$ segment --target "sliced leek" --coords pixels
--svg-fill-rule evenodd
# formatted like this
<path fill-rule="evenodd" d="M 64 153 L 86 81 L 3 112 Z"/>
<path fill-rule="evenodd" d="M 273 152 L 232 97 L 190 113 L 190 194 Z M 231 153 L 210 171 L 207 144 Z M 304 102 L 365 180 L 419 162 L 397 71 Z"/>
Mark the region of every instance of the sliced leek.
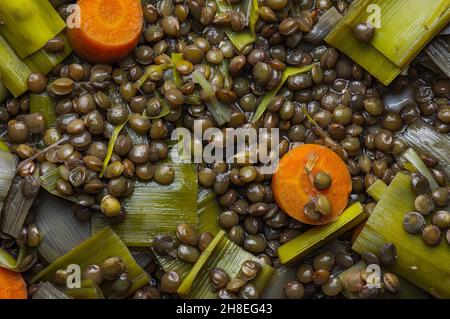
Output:
<path fill-rule="evenodd" d="M 230 121 L 231 117 L 231 111 L 229 107 L 218 100 L 215 94 L 215 89 L 211 83 L 207 81 L 203 74 L 198 71 L 194 71 L 192 74 L 194 81 L 200 85 L 209 98 L 209 101 L 206 102 L 207 107 L 218 124 L 219 126 L 224 124 Z"/>
<path fill-rule="evenodd" d="M 65 294 L 75 299 L 104 299 L 104 297 L 103 293 L 101 289 L 95 282 L 90 279 L 83 279 L 80 284 L 81 288 L 68 288 L 64 290 Z"/>
<path fill-rule="evenodd" d="M 171 163 L 175 173 L 175 181 L 170 185 L 161 185 L 155 182 L 144 182 L 136 181 L 134 185 L 134 191 L 132 195 L 124 200 L 123 205 L 127 213 L 127 217 L 120 225 L 110 225 L 127 245 L 140 247 L 145 246 L 151 246 L 153 237 L 157 234 L 166 233 L 174 234 L 176 228 L 179 223 L 197 224 L 197 182 L 196 169 L 193 164 L 175 163 Z M 97 231 L 103 228 L 109 222 L 100 214 L 95 214 L 92 219 L 92 228 L 93 232 Z"/>
<path fill-rule="evenodd" d="M 78 201 L 76 197 L 74 196 L 64 196 L 60 194 L 56 188 L 56 182 L 61 178 L 59 170 L 59 168 L 55 168 L 55 169 L 50 170 L 45 174 L 41 176 L 40 177 L 41 187 L 43 188 L 48 192 L 54 195 L 71 201 L 77 203 Z"/>
<path fill-rule="evenodd" d="M 378 299 L 428 299 L 428 294 L 417 286 L 399 276 L 400 288 L 399 293 L 392 293 L 385 289 L 383 293 L 374 298 Z M 367 265 L 362 261 L 357 264 L 346 270 L 338 275 L 338 277 L 341 281 L 343 286 L 342 294 L 349 299 L 360 299 L 358 294 L 350 291 L 346 288 L 345 281 L 347 275 L 355 271 L 359 271 L 360 272 L 366 269 Z M 381 277 L 384 273 L 382 270 Z"/>
<path fill-rule="evenodd" d="M 411 163 L 418 172 L 424 176 L 428 180 L 431 190 L 433 190 L 439 187 L 433 176 L 421 159 L 419 155 L 412 148 L 408 148 L 403 155 L 403 157 Z"/>
<path fill-rule="evenodd" d="M 16 98 L 28 90 L 27 84 L 28 78 L 31 73 L 31 69 L 19 58 L 11 47 L 0 34 L 0 67 L 1 81 Z"/>
<path fill-rule="evenodd" d="M 52 53 L 49 52 L 43 48 L 38 51 L 27 57 L 23 60 L 28 67 L 35 72 L 39 72 L 45 74 L 49 73 L 54 67 L 60 63 L 70 55 L 72 51 L 72 49 L 69 43 L 66 33 L 64 32 L 58 36 L 63 38 L 65 42 L 65 46 L 60 52 Z"/>
<path fill-rule="evenodd" d="M 59 290 L 49 282 L 45 281 L 44 281 L 40 283 L 39 284 L 37 290 L 34 294 L 33 293 L 32 299 L 72 299 L 63 292 Z"/>
<path fill-rule="evenodd" d="M 0 27 L 0 33 L 10 44 L 17 53 L 20 58 L 24 58 L 39 50 L 51 39 L 61 32 L 66 26 L 64 22 L 53 7 L 48 0 L 0 0 L 0 17 L 4 23 Z"/>
<path fill-rule="evenodd" d="M 425 50 L 426 55 L 433 61 L 436 66 L 438 66 L 441 71 L 448 77 L 450 77 L 450 43 L 448 40 L 448 35 L 446 36 L 441 36 L 436 38 L 429 44 Z"/>
<path fill-rule="evenodd" d="M 38 112 L 42 114 L 44 118 L 47 128 L 50 127 L 55 126 L 56 122 L 55 102 L 51 96 L 47 93 L 40 94 L 29 94 L 30 100 L 30 113 Z"/>
<path fill-rule="evenodd" d="M 131 281 L 131 286 L 126 294 L 129 295 L 149 282 L 149 276 L 139 267 L 126 246 L 114 232 L 111 228 L 108 227 L 97 233 L 63 256 L 59 258 L 32 279 L 32 283 L 42 280 L 51 280 L 58 269 L 66 269 L 68 265 L 73 264 L 79 265 L 82 270 L 88 265 L 95 264 L 100 264 L 107 258 L 111 256 L 116 256 L 121 257 L 125 264 L 129 278 Z M 105 281 L 101 286 L 101 290 L 106 298 L 122 298 L 127 296 L 119 296 L 114 293 L 111 287 L 111 282 Z"/>
<path fill-rule="evenodd" d="M 255 31 L 256 25 L 259 15 L 259 9 L 257 0 L 244 0 L 239 3 L 234 5 L 230 5 L 229 1 L 223 0 L 216 0 L 218 14 L 223 14 L 230 11 L 234 10 L 243 12 L 247 20 L 248 24 L 247 28 L 240 32 L 235 32 L 228 28 L 225 31 L 226 35 L 236 48 L 238 51 L 242 51 L 246 46 L 256 41 L 256 35 Z"/>
<path fill-rule="evenodd" d="M 108 165 L 113 153 L 115 143 L 120 133 L 127 123 L 128 121 L 127 119 L 124 123 L 116 126 L 112 135 L 110 139 L 109 140 L 107 152 L 106 156 L 103 163 L 103 168 L 99 176 L 102 178 Z"/>
<path fill-rule="evenodd" d="M 278 254 L 281 264 L 290 264 L 305 257 L 315 249 L 321 246 L 335 238 L 359 224 L 367 218 L 366 214 L 363 212 L 363 208 L 361 204 L 357 202 L 345 210 L 335 222 L 321 226 L 316 226 L 301 234 L 297 237 L 280 246 L 278 249 Z"/>
<path fill-rule="evenodd" d="M 433 37 L 443 29 L 448 22 L 450 15 L 450 8 L 447 0 L 438 0 L 430 2 L 419 0 L 377 1 L 377 5 L 381 16 L 381 26 L 376 29 L 374 37 L 369 44 L 358 41 L 353 34 L 353 27 L 358 23 L 369 21 L 373 18 L 373 11 L 368 7 L 374 3 L 370 0 L 353 1 L 344 19 L 326 36 L 325 41 L 339 49 L 368 71 L 385 85 L 389 84 L 396 76 L 400 74 Z"/>
<path fill-rule="evenodd" d="M 0 172 L 2 172 L 0 176 L 0 217 L 2 212 L 3 203 L 7 195 L 12 183 L 17 168 L 18 158 L 9 152 L 4 150 L 0 150 Z"/>
<path fill-rule="evenodd" d="M 183 54 L 181 53 L 172 53 L 171 57 L 172 61 L 172 66 L 174 81 L 175 83 L 179 88 L 182 84 L 182 80 L 180 75 L 176 68 L 177 64 L 181 61 L 183 60 Z"/>
<path fill-rule="evenodd" d="M 416 150 L 433 156 L 439 160 L 439 166 L 446 172 L 447 176 L 450 176 L 450 136 L 447 134 L 437 132 L 432 126 L 419 119 L 410 124 L 400 137 L 402 139 L 410 146 Z"/>
<path fill-rule="evenodd" d="M 289 77 L 297 74 L 309 72 L 313 66 L 309 65 L 310 66 L 298 67 L 287 67 L 283 73 L 282 79 L 276 88 L 266 93 L 266 94 L 259 103 L 259 104 L 251 120 L 254 123 L 258 121 L 265 111 L 267 107 L 278 92 L 288 78 Z"/>
<path fill-rule="evenodd" d="M 253 255 L 249 253 L 229 240 L 224 235 L 224 231 L 220 231 L 202 254 L 187 276 L 186 276 L 178 290 L 179 295 L 184 298 L 195 299 L 212 299 L 217 298 L 217 294 L 212 291 L 209 279 L 209 274 L 212 268 L 221 268 L 227 272 L 231 278 L 236 277 L 240 270 L 242 263 L 247 260 L 253 260 L 261 263 L 261 261 Z M 256 278 L 251 281 L 258 291 L 262 294 L 275 270 L 271 267 L 265 264 L 261 264 L 262 268 Z"/>
<path fill-rule="evenodd" d="M 91 233 L 89 223 L 81 223 L 76 219 L 68 202 L 62 199 L 53 196 L 49 193 L 45 191 L 41 191 L 35 211 L 34 222 L 44 237 L 38 247 L 39 254 L 46 262 L 51 263 L 77 246 L 90 237 Z"/>
<path fill-rule="evenodd" d="M 162 64 L 160 65 L 151 65 L 146 68 L 143 75 L 134 83 L 136 84 L 134 84 L 137 89 L 141 88 L 141 87 L 148 78 L 149 76 L 155 72 L 163 71 L 168 69 L 172 67 L 172 64 Z"/>
<path fill-rule="evenodd" d="M 387 189 L 388 187 L 382 180 L 378 179 L 365 191 L 376 201 L 379 201 Z"/>
<path fill-rule="evenodd" d="M 337 24 L 342 20 L 342 16 L 335 7 L 332 7 L 326 11 L 323 15 L 321 15 L 318 21 L 314 26 L 311 31 L 307 33 L 304 37 L 304 39 L 310 42 L 315 43 L 320 43 Z"/>
<path fill-rule="evenodd" d="M 208 189 L 200 189 L 198 193 L 198 233 L 209 232 L 214 235 L 215 235 L 222 229 L 218 222 L 218 216 L 222 209 L 217 199 L 216 194 L 212 190 Z"/>
<path fill-rule="evenodd" d="M 34 201 L 38 194 L 37 191 L 34 197 L 30 198 L 25 197 L 22 192 L 21 189 L 24 182 L 24 177 L 16 176 L 13 181 L 11 186 L 7 197 L 4 202 L 2 215 L 1 226 L 1 230 L 5 233 L 17 238 L 23 226 L 26 217 Z M 38 179 L 38 171 L 36 170 L 35 174 L 35 178 Z"/>
<path fill-rule="evenodd" d="M 402 223 L 405 214 L 414 210 L 415 194 L 412 189 L 410 176 L 404 173 L 398 173 L 372 212 L 362 231 L 351 248 L 359 253 L 367 252 L 378 253 L 382 245 L 386 243 L 393 243 L 396 247 L 398 258 L 396 264 L 388 269 L 407 279 L 436 297 L 441 298 L 450 298 L 450 257 L 448 245 L 445 241 L 434 247 L 429 246 L 423 242 L 421 236 L 411 235 L 404 231 Z"/>

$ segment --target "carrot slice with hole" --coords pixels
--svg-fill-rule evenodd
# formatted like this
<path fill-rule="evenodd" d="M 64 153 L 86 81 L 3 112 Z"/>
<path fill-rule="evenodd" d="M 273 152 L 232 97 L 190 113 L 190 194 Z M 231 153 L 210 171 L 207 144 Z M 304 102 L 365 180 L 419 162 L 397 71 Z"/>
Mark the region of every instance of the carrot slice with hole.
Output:
<path fill-rule="evenodd" d="M 351 178 L 347 166 L 341 158 L 335 153 L 326 147 L 314 144 L 304 144 L 295 148 L 282 157 L 273 176 L 272 183 L 273 194 L 278 206 L 290 216 L 306 224 L 317 225 L 321 225 L 329 223 L 337 219 L 342 212 L 347 207 L 349 195 L 352 188 Z M 322 194 L 326 196 L 330 202 L 332 207 L 332 212 L 327 216 L 321 216 L 319 220 L 312 220 L 304 214 L 304 207 L 312 198 L 318 194 Z M 320 171 L 323 171 L 331 176 L 332 182 L 329 188 L 321 191 L 314 187 L 308 174 L 305 168 L 308 163 L 314 158 L 314 163 L 311 171 L 313 175 Z"/>
<path fill-rule="evenodd" d="M 27 299 L 27 287 L 25 281 L 20 273 L 5 269 L 0 267 L 0 299 Z"/>
<path fill-rule="evenodd" d="M 139 41 L 142 32 L 143 24 L 143 12 L 140 0 L 78 0 L 81 24 L 79 28 L 73 27 L 68 29 L 68 36 L 73 49 L 80 56 L 92 63 L 115 63 L 125 57 L 135 48 Z"/>

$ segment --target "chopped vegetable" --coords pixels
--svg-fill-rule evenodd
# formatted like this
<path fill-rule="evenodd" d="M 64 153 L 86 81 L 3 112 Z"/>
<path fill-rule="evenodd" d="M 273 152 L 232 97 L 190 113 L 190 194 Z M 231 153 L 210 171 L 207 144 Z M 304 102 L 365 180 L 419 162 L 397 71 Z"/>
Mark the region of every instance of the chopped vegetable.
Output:
<path fill-rule="evenodd" d="M 148 78 L 149 76 L 155 72 L 162 71 L 166 70 L 172 67 L 172 64 L 161 64 L 159 65 L 151 65 L 146 68 L 143 75 L 136 81 L 134 85 L 138 89 L 141 87 Z"/>
<path fill-rule="evenodd" d="M 309 72 L 314 66 L 310 65 L 303 67 L 288 67 L 284 70 L 283 74 L 282 79 L 276 88 L 266 93 L 266 94 L 262 99 L 258 105 L 257 109 L 254 114 L 251 120 L 254 123 L 258 121 L 265 111 L 267 107 L 280 89 L 284 83 L 289 77 L 297 74 Z"/>
<path fill-rule="evenodd" d="M 99 286 L 93 281 L 90 279 L 85 279 L 81 281 L 81 288 L 72 288 L 70 289 L 68 288 L 64 290 L 64 293 L 69 296 L 75 299 L 104 299 L 103 293 Z"/>
<path fill-rule="evenodd" d="M 177 225 L 180 223 L 187 223 L 193 225 L 197 225 L 197 179 L 195 166 L 191 164 L 175 163 L 171 163 L 175 173 L 175 179 L 173 183 L 169 185 L 161 185 L 155 182 L 146 182 L 136 181 L 134 185 L 134 191 L 132 195 L 124 200 L 123 206 L 127 212 L 127 216 L 121 224 L 111 226 L 126 244 L 132 246 L 151 246 L 153 237 L 157 234 L 164 233 L 174 233 Z M 92 219 L 92 227 L 94 233 L 102 228 L 109 223 L 101 214 L 95 214 Z"/>
<path fill-rule="evenodd" d="M 425 52 L 428 57 L 438 66 L 441 71 L 447 75 L 447 77 L 450 77 L 450 44 L 448 40 L 444 37 L 437 37 L 426 47 Z"/>
<path fill-rule="evenodd" d="M 375 199 L 375 201 L 379 201 L 384 193 L 387 189 L 388 187 L 382 180 L 378 179 L 365 191 L 371 196 L 371 197 Z"/>
<path fill-rule="evenodd" d="M 53 7 L 48 0 L 31 1 L 29 0 L 0 0 L 0 16 L 3 22 L 0 28 L 0 33 L 16 52 L 19 58 L 24 58 L 34 53 L 43 47 L 51 39 L 61 32 L 66 26 L 64 22 Z"/>
<path fill-rule="evenodd" d="M 450 256 L 448 252 L 448 243 L 442 242 L 435 247 L 431 248 L 418 236 L 411 235 L 404 231 L 402 223 L 405 214 L 414 210 L 415 194 L 412 189 L 410 176 L 403 173 L 398 173 L 389 186 L 371 214 L 364 228 L 351 248 L 359 253 L 370 252 L 377 254 L 384 243 L 393 243 L 396 247 L 398 258 L 396 264 L 387 268 L 412 282 L 437 298 L 450 298 L 450 292 Z"/>
<path fill-rule="evenodd" d="M 0 212 L 1 212 L 3 205 L 5 199 L 11 186 L 15 174 L 18 161 L 18 158 L 10 153 L 10 151 L 0 150 L 0 172 L 3 172 L 0 176 Z"/>
<path fill-rule="evenodd" d="M 81 223 L 76 219 L 68 202 L 62 199 L 52 196 L 47 191 L 41 191 L 38 203 L 35 210 L 35 215 L 34 222 L 44 237 L 38 247 L 39 254 L 46 262 L 51 263 L 73 249 L 91 236 L 90 223 Z"/>
<path fill-rule="evenodd" d="M 215 93 L 215 89 L 211 83 L 206 80 L 203 74 L 198 71 L 194 71 L 192 74 L 194 81 L 200 85 L 209 98 L 209 100 L 205 103 L 219 126 L 224 124 L 230 121 L 231 117 L 231 111 L 229 107 L 222 103 L 217 100 Z"/>
<path fill-rule="evenodd" d="M 32 299 L 70 299 L 72 298 L 68 296 L 61 291 L 59 290 L 49 282 L 45 281 L 42 281 L 38 286 L 37 291 L 33 294 Z"/>
<path fill-rule="evenodd" d="M 428 299 L 428 294 L 417 286 L 399 276 L 400 286 L 400 291 L 394 294 L 386 290 L 381 294 L 375 297 L 377 299 Z M 358 294 L 354 292 L 349 291 L 346 287 L 345 283 L 345 279 L 348 274 L 357 271 L 364 271 L 367 267 L 366 263 L 362 261 L 357 264 L 346 270 L 338 275 L 338 279 L 339 278 L 343 284 L 343 288 L 342 293 L 346 298 L 351 299 L 358 299 L 360 298 Z M 384 273 L 382 271 L 381 275 Z"/>
<path fill-rule="evenodd" d="M 30 113 L 38 112 L 42 114 L 44 118 L 47 127 L 55 126 L 56 122 L 55 103 L 54 99 L 46 92 L 41 94 L 29 94 L 30 98 Z"/>
<path fill-rule="evenodd" d="M 409 148 L 403 155 L 403 157 L 407 160 L 413 165 L 414 169 L 418 171 L 421 174 L 426 177 L 432 190 L 433 190 L 439 187 L 439 186 L 434 179 L 431 173 L 423 162 L 418 154 L 411 148 Z"/>
<path fill-rule="evenodd" d="M 313 43 L 320 43 L 328 34 L 342 19 L 341 14 L 337 11 L 335 7 L 332 7 L 326 11 L 323 15 L 321 15 L 318 21 L 314 26 L 311 31 L 306 34 L 304 38 L 306 40 Z"/>
<path fill-rule="evenodd" d="M 27 299 L 27 287 L 25 282 L 20 273 L 14 272 L 8 269 L 0 268 L 0 299 Z"/>
<path fill-rule="evenodd" d="M 295 238 L 289 241 L 278 248 L 278 254 L 281 264 L 289 264 L 301 259 L 309 254 L 315 249 L 328 242 L 354 227 L 363 221 L 367 218 L 360 203 L 355 203 L 344 211 L 338 220 L 332 223 L 326 225 L 314 227 Z"/>
<path fill-rule="evenodd" d="M 0 67 L 1 81 L 12 94 L 17 97 L 27 91 L 28 88 L 27 85 L 28 78 L 31 73 L 30 68 L 19 58 L 11 47 L 0 34 Z"/>
<path fill-rule="evenodd" d="M 143 14 L 140 0 L 112 0 L 108 1 L 100 0 L 78 0 L 77 4 L 79 7 L 81 24 L 80 28 L 70 28 L 67 30 L 70 42 L 75 52 L 80 56 L 93 63 L 113 63 L 118 61 L 127 56 L 135 47 L 138 43 L 140 38 L 143 26 Z"/>
<path fill-rule="evenodd" d="M 180 75 L 176 68 L 177 64 L 178 63 L 183 60 L 183 54 L 181 53 L 172 53 L 171 57 L 172 61 L 172 66 L 174 81 L 177 86 L 180 87 L 182 84 L 181 76 Z"/>
<path fill-rule="evenodd" d="M 10 93 L 4 84 L 0 82 L 0 103 L 4 103 L 3 102 L 10 94 Z"/>
<path fill-rule="evenodd" d="M 236 277 L 240 269 L 243 262 L 247 260 L 253 260 L 261 263 L 261 261 L 251 254 L 247 252 L 229 240 L 224 236 L 225 232 L 221 230 L 209 245 L 203 252 L 189 273 L 184 279 L 178 290 L 178 294 L 184 298 L 205 299 L 212 299 L 217 297 L 215 293 L 211 290 L 209 279 L 209 273 L 212 268 L 220 268 L 227 272 L 231 278 Z M 261 264 L 262 268 L 257 277 L 251 281 L 259 292 L 263 291 L 274 272 L 273 268 L 265 264 Z"/>
<path fill-rule="evenodd" d="M 198 193 L 198 229 L 199 233 L 205 232 L 209 232 L 214 235 L 218 233 L 221 228 L 217 220 L 219 213 L 223 211 L 218 201 L 216 195 L 212 190 L 206 189 L 200 189 Z"/>
<path fill-rule="evenodd" d="M 112 291 L 111 282 L 105 281 L 101 286 L 102 292 L 106 298 L 123 298 L 145 285 L 148 284 L 149 277 L 137 264 L 126 246 L 114 232 L 108 227 L 97 233 L 63 256 L 59 258 L 32 279 L 32 283 L 41 280 L 51 280 L 57 270 L 64 269 L 71 264 L 77 264 L 83 269 L 88 265 L 96 264 L 99 265 L 107 258 L 113 256 L 117 256 L 121 258 L 126 265 L 127 269 L 128 277 L 131 281 L 131 285 L 126 294 L 119 296 Z"/>
<path fill-rule="evenodd" d="M 39 72 L 45 74 L 49 73 L 52 69 L 70 55 L 72 49 L 69 43 L 66 33 L 63 33 L 58 36 L 64 38 L 65 44 L 64 48 L 59 52 L 52 53 L 43 48 L 38 51 L 27 57 L 23 60 L 28 67 L 34 72 Z"/>
<path fill-rule="evenodd" d="M 238 4 L 232 5 L 226 0 L 216 0 L 217 8 L 217 13 L 222 14 L 234 10 L 243 12 L 248 22 L 248 27 L 243 31 L 238 33 L 233 31 L 229 28 L 226 29 L 225 32 L 230 41 L 231 41 L 238 51 L 242 51 L 246 46 L 256 41 L 256 35 L 255 31 L 256 25 L 259 15 L 259 9 L 257 0 L 244 0 Z"/>
<path fill-rule="evenodd" d="M 382 22 L 381 27 L 376 29 L 374 37 L 369 44 L 358 41 L 353 33 L 353 28 L 356 24 L 367 21 L 372 12 L 366 8 L 373 3 L 369 0 L 353 2 L 344 18 L 326 37 L 325 41 L 339 49 L 364 68 L 384 84 L 388 85 L 393 79 L 403 71 L 412 60 L 425 46 L 448 22 L 450 11 L 447 0 L 436 1 L 431 4 L 418 0 L 385 1 L 377 3 L 382 13 Z"/>
<path fill-rule="evenodd" d="M 45 189 L 48 192 L 54 195 L 59 197 L 64 198 L 73 202 L 77 204 L 78 200 L 75 196 L 64 196 L 60 194 L 56 188 L 56 183 L 61 177 L 59 168 L 56 168 L 49 171 L 45 174 L 41 176 L 40 177 L 41 187 Z"/>
<path fill-rule="evenodd" d="M 27 215 L 39 191 L 38 172 L 36 169 L 34 176 L 28 179 L 16 176 L 13 181 L 7 196 L 3 204 L 3 208 L 1 224 L 1 230 L 6 233 L 16 238 L 18 237 L 22 228 Z M 29 186 L 26 197 L 22 190 L 27 182 Z"/>
<path fill-rule="evenodd" d="M 127 124 L 128 120 L 121 124 L 115 127 L 114 131 L 110 139 L 109 140 L 107 152 L 106 156 L 103 163 L 103 168 L 99 176 L 102 177 L 105 172 L 106 169 L 112 156 L 116 140 L 122 130 L 126 124 Z"/>
<path fill-rule="evenodd" d="M 441 166 L 448 176 L 450 176 L 450 135 L 437 132 L 433 127 L 422 120 L 418 119 L 408 126 L 407 128 L 400 137 L 410 146 L 416 150 L 433 156 L 438 159 Z"/>
<path fill-rule="evenodd" d="M 295 148 L 282 157 L 273 176 L 272 183 L 272 188 L 275 200 L 280 207 L 288 214 L 292 217 L 306 224 L 321 225 L 335 221 L 347 206 L 348 198 L 352 188 L 351 178 L 347 166 L 338 155 L 329 149 L 323 146 L 314 144 L 304 144 Z M 305 205 L 316 197 L 324 194 L 332 204 L 330 214 L 321 216 L 320 219 L 314 220 L 307 215 L 304 210 Z M 311 180 L 311 175 L 315 175 L 318 171 L 323 171 L 331 176 L 332 182 L 331 186 L 324 190 L 319 190 L 315 188 Z"/>
<path fill-rule="evenodd" d="M 146 115 L 146 111 L 144 109 L 144 115 L 149 119 L 158 119 L 163 117 L 169 114 L 171 110 L 169 105 L 166 99 L 165 99 L 156 91 L 155 90 L 155 95 L 160 101 L 162 107 L 160 112 L 159 114 L 155 116 L 151 116 L 151 117 Z"/>

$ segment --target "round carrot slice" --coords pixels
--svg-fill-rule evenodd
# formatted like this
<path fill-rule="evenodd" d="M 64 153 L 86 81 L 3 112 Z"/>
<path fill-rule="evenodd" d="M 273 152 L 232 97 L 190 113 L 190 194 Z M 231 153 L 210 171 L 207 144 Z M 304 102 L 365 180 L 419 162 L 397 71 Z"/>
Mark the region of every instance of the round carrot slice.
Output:
<path fill-rule="evenodd" d="M 142 32 L 143 24 L 143 12 L 140 0 L 78 0 L 77 2 L 79 9 L 81 23 L 79 28 L 75 27 L 68 27 L 68 34 L 69 40 L 74 51 L 80 56 L 92 63 L 115 63 L 127 56 L 135 47 L 138 43 Z"/>
<path fill-rule="evenodd" d="M 306 224 L 317 225 L 327 224 L 337 219 L 342 212 L 347 207 L 349 195 L 352 188 L 351 178 L 347 166 L 338 155 L 326 147 L 314 144 L 305 144 L 295 148 L 282 157 L 274 174 L 272 180 L 272 188 L 274 197 L 280 208 L 292 217 Z M 313 220 L 304 214 L 304 206 L 313 198 L 320 194 L 325 195 L 331 204 L 331 213 L 326 216 L 322 216 L 317 220 Z M 330 187 L 324 190 L 319 190 L 315 188 L 311 180 L 310 175 L 314 175 L 320 171 L 329 174 L 332 180 Z M 307 165 L 311 174 L 308 174 Z"/>
<path fill-rule="evenodd" d="M 27 287 L 25 282 L 20 273 L 14 272 L 0 267 L 0 299 L 27 299 Z"/>

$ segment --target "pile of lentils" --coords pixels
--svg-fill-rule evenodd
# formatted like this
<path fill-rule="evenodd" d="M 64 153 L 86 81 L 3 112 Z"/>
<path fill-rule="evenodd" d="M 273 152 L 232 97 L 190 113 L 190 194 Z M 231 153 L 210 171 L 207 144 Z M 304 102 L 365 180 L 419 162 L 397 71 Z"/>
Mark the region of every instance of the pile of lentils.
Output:
<path fill-rule="evenodd" d="M 416 211 L 408 213 L 404 216 L 403 223 L 404 230 L 411 234 L 421 234 L 424 242 L 428 245 L 433 246 L 438 245 L 441 241 L 442 233 L 450 246 L 450 212 L 444 209 L 450 204 L 450 197 L 448 187 L 442 186 L 431 191 L 430 185 L 426 177 L 419 173 L 414 173 L 411 180 L 413 190 L 417 196 L 414 203 Z M 427 224 L 425 216 L 431 215 L 431 224 Z"/>
<path fill-rule="evenodd" d="M 429 70 L 416 59 L 404 74 L 397 77 L 389 87 L 383 86 L 360 66 L 331 46 L 309 43 L 304 36 L 313 29 L 322 14 L 333 6 L 343 15 L 352 0 L 295 0 L 296 13 L 288 0 L 259 0 L 259 18 L 256 24 L 256 41 L 238 52 L 227 37 L 223 28 L 230 27 L 238 33 L 248 26 L 245 16 L 236 10 L 225 15 L 216 15 L 217 7 L 214 1 L 196 0 L 151 0 L 143 4 L 145 26 L 140 42 L 131 54 L 115 65 L 91 64 L 74 55 L 55 67 L 48 75 L 33 72 L 28 79 L 29 92 L 38 94 L 46 92 L 56 100 L 56 125 L 47 129 L 42 113 L 29 113 L 30 99 L 28 93 L 18 98 L 10 98 L 0 106 L 0 122 L 4 124 L 2 134 L 14 153 L 21 159 L 17 175 L 24 177 L 33 175 L 37 169 L 41 176 L 57 168 L 61 176 L 55 186 L 60 195 L 76 198 L 75 215 L 82 221 L 89 220 L 93 208 L 99 208 L 113 223 L 120 223 L 127 216 L 121 201 L 132 193 L 134 180 L 155 181 L 164 185 L 171 184 L 175 173 L 170 164 L 160 162 L 167 158 L 169 150 L 166 140 L 176 126 L 181 125 L 192 130 L 194 120 L 202 121 L 202 129 L 219 126 L 203 102 L 204 95 L 193 82 L 191 74 L 196 69 L 214 86 L 217 99 L 230 107 L 232 113 L 230 121 L 221 127 L 280 128 L 281 136 L 278 150 L 281 157 L 296 146 L 305 143 L 326 144 L 322 132 L 326 133 L 338 147 L 337 151 L 347 163 L 352 179 L 350 202 L 360 201 L 369 214 L 376 203 L 364 192 L 379 178 L 388 184 L 398 171 L 405 170 L 397 159 L 407 147 L 398 136 L 406 126 L 421 117 L 442 133 L 450 132 L 450 79 Z M 309 227 L 288 216 L 275 203 L 270 185 L 272 175 L 261 173 L 262 163 L 246 164 L 215 163 L 198 169 L 199 185 L 215 191 L 224 210 L 217 218 L 232 241 L 270 265 L 280 267 L 277 248 L 301 233 Z M 305 66 L 313 64 L 311 73 L 291 75 L 269 104 L 259 121 L 251 123 L 250 119 L 264 95 L 279 84 L 287 66 Z M 422 207 L 448 197 L 447 177 L 428 154 L 420 154 L 436 179 L 441 180 L 439 193 L 421 194 L 416 202 Z M 139 89 L 133 84 L 142 76 L 149 65 L 171 63 L 171 53 L 182 53 L 183 59 L 175 65 L 183 83 L 179 88 L 174 84 L 172 70 L 152 72 Z M 435 212 L 432 225 L 419 227 L 426 242 L 434 243 L 439 232 L 447 227 L 448 213 Z M 183 256 L 194 261 L 198 256 L 202 241 L 183 243 L 174 251 L 174 240 L 162 238 L 170 254 Z M 383 100 L 386 94 L 401 92 L 409 87 L 413 93 L 400 110 Z M 116 127 L 127 122 L 127 127 L 118 136 L 105 174 L 100 177 L 110 140 Z M 162 275 L 162 291 L 173 292 L 180 278 L 171 273 Z M 365 25 L 359 25 L 353 32 L 361 42 L 373 37 L 373 31 Z M 161 292 L 152 285 L 137 292 L 137 297 L 159 297 Z M 316 278 L 331 296 L 339 288 L 335 282 L 320 280 L 321 275 Z M 62 51 L 62 39 L 54 38 L 45 47 L 50 52 Z M 158 117 L 164 106 L 155 93 L 160 94 L 171 108 L 169 114 L 151 121 L 148 117 Z M 224 60 L 228 60 L 230 77 L 227 82 L 219 67 Z M 287 295 L 301 295 L 297 282 L 287 289 Z M 69 15 L 67 4 L 57 8 L 63 19 Z M 319 127 L 314 126 L 306 118 L 303 110 L 307 110 Z M 129 136 L 145 136 L 148 143 L 137 142 Z M 32 270 L 36 272 L 44 266 L 38 261 Z M 32 209 L 24 227 L 32 223 Z M 421 211 L 412 216 L 420 222 Z M 204 235 L 204 244 L 211 240 L 210 235 Z M 119 98 L 113 98 L 111 91 L 119 92 Z M 152 262 L 152 272 L 160 269 Z M 245 0 L 232 0 L 233 5 Z M 410 231 L 409 218 L 405 223 Z M 326 267 L 315 270 L 325 272 Z"/>

